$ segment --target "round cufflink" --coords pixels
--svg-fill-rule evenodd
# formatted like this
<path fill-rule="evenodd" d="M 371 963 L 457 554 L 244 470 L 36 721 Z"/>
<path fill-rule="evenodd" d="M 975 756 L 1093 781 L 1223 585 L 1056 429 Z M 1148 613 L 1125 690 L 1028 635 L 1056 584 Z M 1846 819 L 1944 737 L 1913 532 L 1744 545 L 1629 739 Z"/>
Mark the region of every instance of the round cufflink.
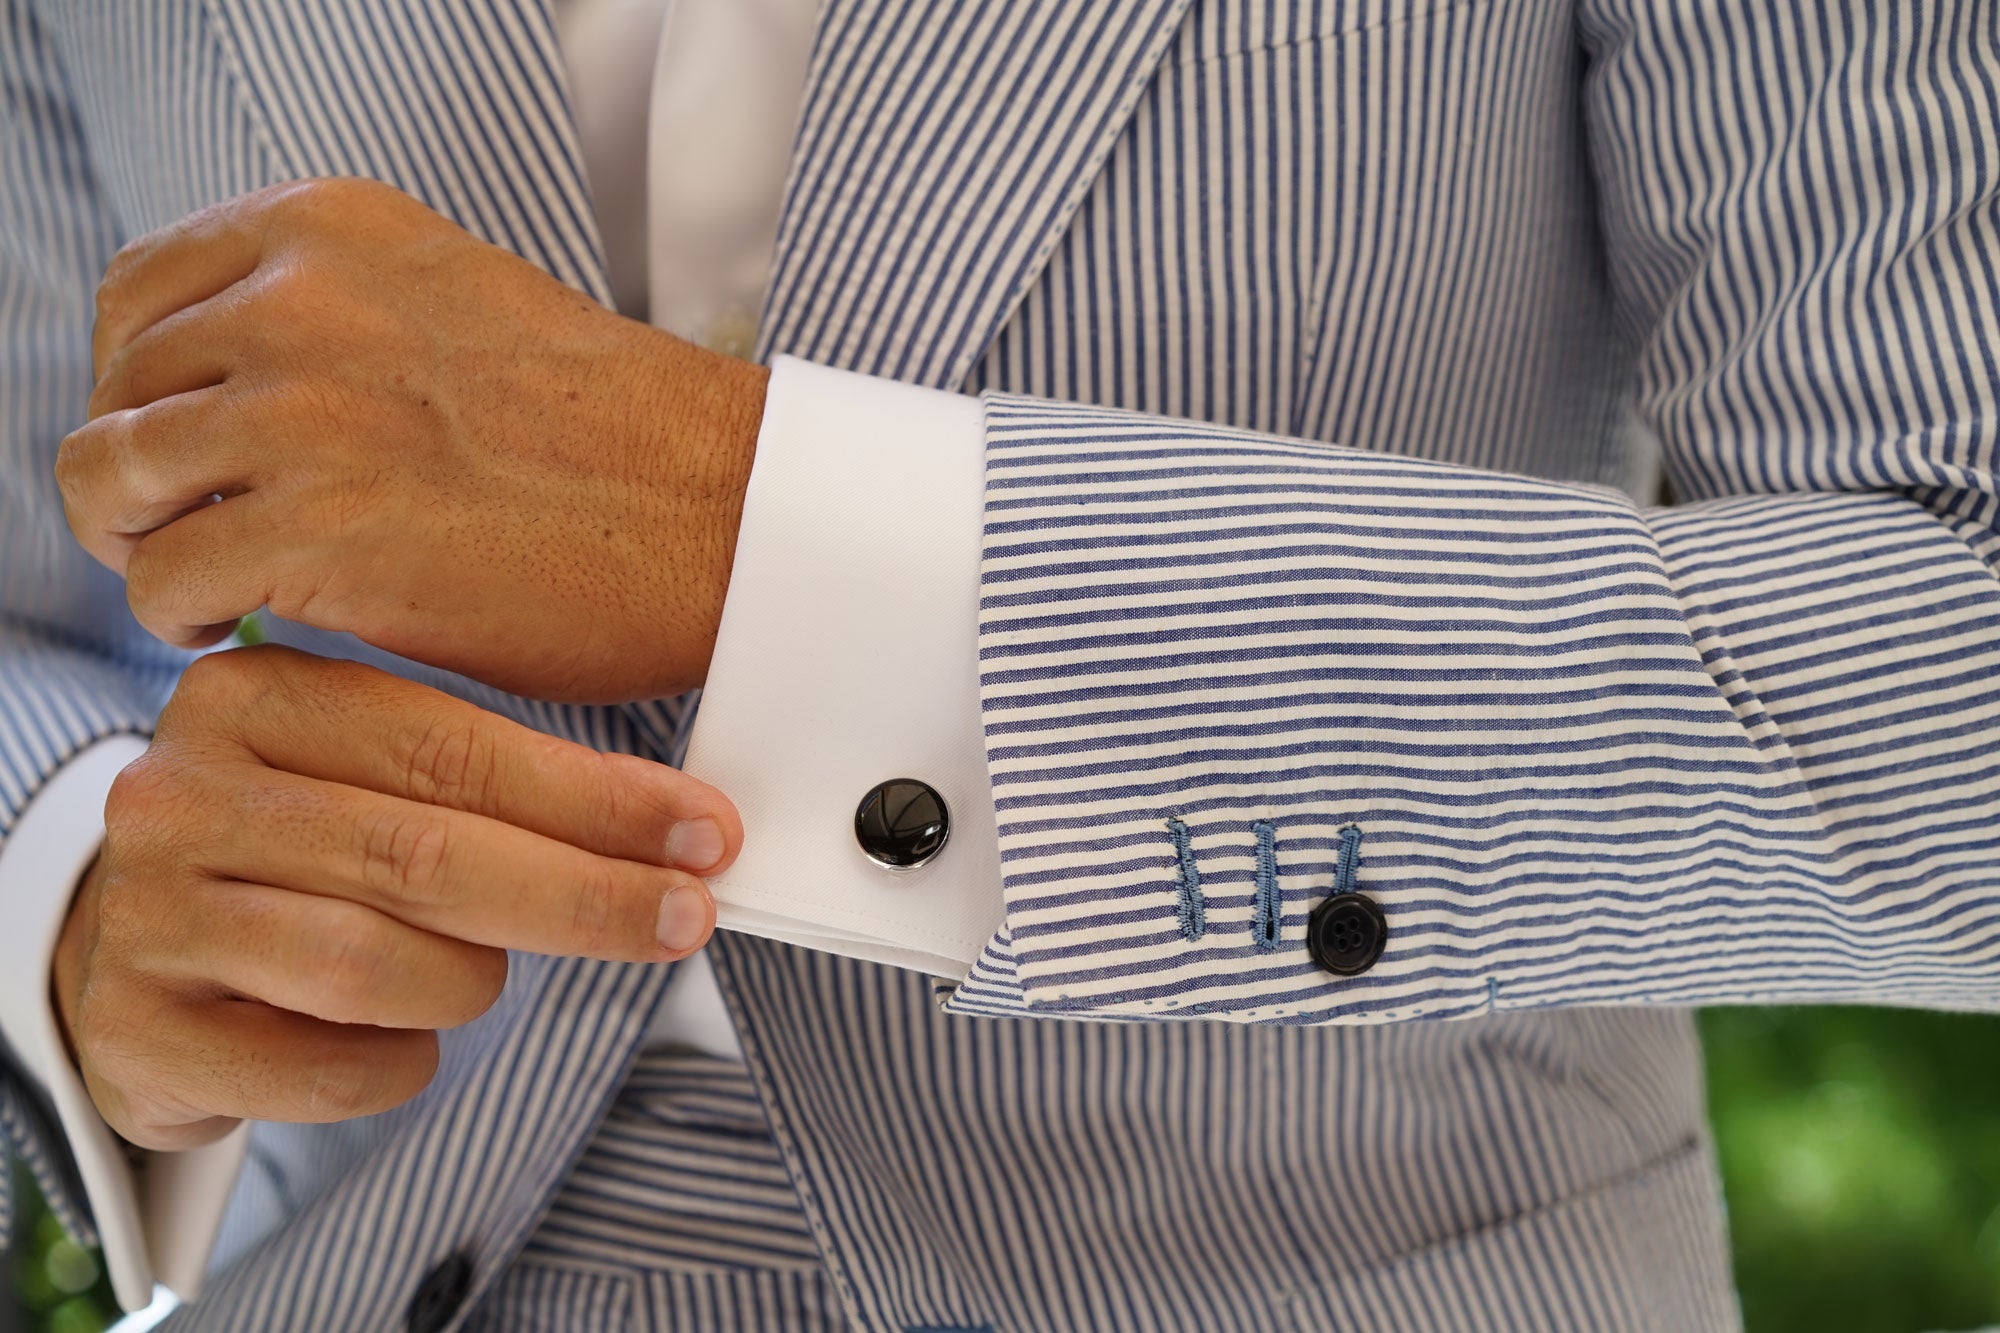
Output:
<path fill-rule="evenodd" d="M 878 784 L 863 797 L 855 813 L 855 836 L 862 851 L 873 863 L 891 870 L 912 870 L 927 864 L 944 848 L 950 834 L 949 810 L 937 790 L 915 779 L 898 778 Z"/>

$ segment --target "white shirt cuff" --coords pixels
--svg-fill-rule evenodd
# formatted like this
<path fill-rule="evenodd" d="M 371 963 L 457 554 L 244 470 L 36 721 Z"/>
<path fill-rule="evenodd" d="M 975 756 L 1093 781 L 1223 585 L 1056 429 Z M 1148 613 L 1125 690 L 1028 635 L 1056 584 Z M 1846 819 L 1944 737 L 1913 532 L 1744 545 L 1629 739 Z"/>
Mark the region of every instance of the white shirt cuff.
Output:
<path fill-rule="evenodd" d="M 0 902 L 6 905 L 8 929 L 0 932 L 0 1029 L 21 1069 L 48 1096 L 72 1154 L 99 1233 L 115 1295 L 125 1310 L 141 1310 L 153 1300 L 155 1278 L 186 1300 L 197 1295 L 223 1210 L 244 1156 L 247 1126 L 206 1147 L 175 1154 L 141 1153 L 135 1172 L 122 1145 L 98 1114 L 66 1051 L 51 999 L 50 977 L 55 947 L 77 886 L 102 846 L 104 800 L 117 773 L 146 749 L 146 741 L 121 735 L 95 743 L 56 772 L 29 804 L 0 848 Z"/>
<path fill-rule="evenodd" d="M 685 769 L 733 798 L 746 822 L 745 850 L 726 874 L 710 880 L 721 926 L 825 951 L 950 977 L 961 976 L 1003 920 L 997 836 L 981 726 L 977 640 L 984 455 L 982 408 L 974 399 L 779 358 L 774 364 L 726 603 Z M 952 828 L 945 847 L 920 870 L 891 872 L 866 859 L 854 837 L 855 808 L 874 786 L 890 778 L 918 778 L 945 798 Z"/>

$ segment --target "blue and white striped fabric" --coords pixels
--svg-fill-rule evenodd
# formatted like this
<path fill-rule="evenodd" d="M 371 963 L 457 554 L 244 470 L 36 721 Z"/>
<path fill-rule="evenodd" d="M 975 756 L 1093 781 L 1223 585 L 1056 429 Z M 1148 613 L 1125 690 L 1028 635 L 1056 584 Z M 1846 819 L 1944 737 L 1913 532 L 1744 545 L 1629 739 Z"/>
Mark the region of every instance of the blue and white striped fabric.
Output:
<path fill-rule="evenodd" d="M 981 664 L 1009 914 L 972 976 L 939 998 L 923 979 L 737 936 L 712 947 L 748 1067 L 632 1060 L 663 973 L 524 958 L 497 1012 L 450 1040 L 434 1088 L 394 1114 L 342 1128 L 260 1127 L 212 1290 L 181 1322 L 194 1329 L 394 1328 L 433 1264 L 470 1258 L 474 1323 L 487 1328 L 1729 1328 L 1735 1321 L 1687 1002 L 1788 997 L 1992 1007 L 2000 997 L 1993 556 L 2000 14 L 1979 0 L 1906 6 L 1778 0 L 829 0 L 820 21 L 762 348 L 937 387 L 992 389 Z M 45 465 L 87 391 L 89 290 L 115 244 L 204 202 L 289 176 L 353 172 L 387 179 L 601 299 L 604 281 L 546 13 L 533 0 L 174 0 L 114 9 L 0 0 L 0 413 L 0 835 L 47 773 L 94 736 L 145 727 L 172 672 L 64 540 Z M 1335 981 L 1306 962 L 1300 932 L 1353 828 L 1358 881 L 1389 913 L 1389 951 L 1366 976 Z M 444 681 L 485 704 L 604 747 L 673 755 L 686 709 L 555 709 Z M 1659 450 L 1687 507 L 1648 510 Z M 367 655 L 348 642 L 280 627 L 311 650 Z M 1259 822 L 1274 870 L 1259 893 Z M 1188 829 L 1188 877 L 1167 821 Z"/>
<path fill-rule="evenodd" d="M 2000 15 L 1987 6 L 1584 5 L 1584 125 L 1555 123 L 1524 81 L 1479 77 L 1521 61 L 1569 88 L 1521 5 L 1440 10 L 1421 30 L 1350 43 L 1338 87 L 1403 111 L 1381 123 L 1415 142 L 1355 145 L 1353 120 L 1337 118 L 1335 160 L 1295 194 L 1336 220 L 1328 234 L 1292 225 L 1308 274 L 1380 265 L 1365 288 L 1338 287 L 1312 338 L 1287 339 L 1286 306 L 1243 297 L 1246 319 L 1201 320 L 1217 340 L 1174 408 L 1368 447 L 1367 452 L 1024 398 L 991 403 L 981 652 L 984 703 L 1007 881 L 1008 919 L 964 1007 L 1295 1022 L 1400 1020 L 1559 1004 L 1814 1000 L 2000 1007 L 1999 587 L 1994 576 L 2000 265 Z M 1461 459 L 1597 483 L 1635 475 L 1606 450 L 1576 347 L 1629 346 L 1637 400 L 1689 505 L 1648 511 L 1615 494 L 1430 461 Z M 1364 978 L 1332 978 L 1306 957 L 1303 919 L 1331 886 L 1342 828 L 1361 830 L 1361 877 L 1392 923 L 1388 953 Z M 1181 200 L 1183 231 L 1240 248 L 1241 217 L 1286 166 L 1252 151 Z M 1586 132 L 1602 199 L 1602 259 L 1575 229 L 1580 196 L 1525 201 L 1530 151 L 1561 143 Z M 1257 821 L 1274 825 L 1284 917 L 1276 950 L 1253 941 Z M 1192 830 L 1208 927 L 1198 939 L 1182 929 L 1169 815 Z M 1402 205 L 1389 254 L 1362 253 L 1342 191 Z M 1119 310 L 1136 252 L 1103 248 L 1096 268 L 1064 277 Z M 1548 315 L 1549 294 L 1608 277 L 1617 322 L 1585 334 L 1588 301 Z M 1090 399 L 1123 397 L 1065 370 L 1029 387 Z M 1255 349 L 1303 343 L 1292 383 L 1271 375 Z M 1161 81 L 1161 111 L 1224 104 Z M 1465 393 L 1464 351 L 1508 393 Z M 1014 365 L 1040 365 L 1030 304 Z M 1468 243 L 1510 224 L 1532 240 L 1497 248 Z M 1090 200 L 1119 210 L 1117 163 Z M 1431 146 L 1421 125 L 1482 126 Z M 1379 92 L 1357 88 L 1379 44 Z"/>
<path fill-rule="evenodd" d="M 553 1205 L 475 1321 L 480 1333 L 550 1328 L 726 1329 L 768 1327 L 812 1333 L 849 1327 L 747 1073 L 741 1065 L 694 1052 L 647 1051 Z"/>

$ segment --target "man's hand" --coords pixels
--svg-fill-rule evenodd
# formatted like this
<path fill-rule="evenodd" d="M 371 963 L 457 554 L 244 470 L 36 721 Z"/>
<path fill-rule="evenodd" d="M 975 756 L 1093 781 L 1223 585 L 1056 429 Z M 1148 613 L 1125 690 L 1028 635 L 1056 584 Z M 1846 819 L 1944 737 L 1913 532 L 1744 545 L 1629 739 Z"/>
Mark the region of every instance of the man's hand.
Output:
<path fill-rule="evenodd" d="M 379 647 L 534 697 L 607 702 L 668 695 L 701 682 L 712 653 L 761 414 L 766 372 L 621 317 L 387 186 L 359 179 L 288 183 L 204 210 L 121 250 L 99 289 L 90 422 L 65 440 L 56 465 L 72 530 L 93 556 L 126 576 L 132 608 L 151 633 L 182 647 L 214 644 L 252 610 L 354 634 Z"/>
<path fill-rule="evenodd" d="M 93 1100 L 115 1130 L 146 1148 L 180 1149 L 218 1138 L 241 1117 L 318 1123 L 382 1111 L 420 1092 L 436 1070 L 437 1030 L 467 1023 L 495 1002 L 507 975 L 506 949 L 642 962 L 678 959 L 702 945 L 713 928 L 714 903 L 697 875 L 722 869 L 741 845 L 741 822 L 724 796 L 674 770 L 632 757 L 600 754 L 519 726 L 460 701 L 367 667 L 265 646 L 210 655 L 192 664 L 160 720 L 152 748 L 119 776 L 106 807 L 107 841 L 68 918 L 55 957 L 54 1000 Z"/>

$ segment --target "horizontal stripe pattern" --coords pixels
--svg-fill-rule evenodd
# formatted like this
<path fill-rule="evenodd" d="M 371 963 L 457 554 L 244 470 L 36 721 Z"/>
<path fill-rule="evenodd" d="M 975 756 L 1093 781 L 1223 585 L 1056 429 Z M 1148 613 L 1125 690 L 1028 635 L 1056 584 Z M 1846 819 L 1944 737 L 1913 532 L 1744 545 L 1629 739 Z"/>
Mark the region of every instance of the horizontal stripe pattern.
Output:
<path fill-rule="evenodd" d="M 1645 512 L 1617 495 L 1415 460 L 1393 417 L 1349 417 L 1368 452 L 1003 394 L 990 396 L 981 633 L 982 695 L 1007 882 L 1008 922 L 967 985 L 966 1008 L 1298 1022 L 1401 1020 L 1560 1004 L 1815 1000 L 2000 1005 L 2000 883 L 1992 871 L 2000 773 L 1983 752 L 2000 719 L 2000 596 L 1989 557 L 1995 459 L 1992 254 L 2000 250 L 2000 137 L 1988 110 L 2000 95 L 2000 31 L 1964 4 L 1899 17 L 1867 6 L 1620 4 L 1587 4 L 1591 127 L 1607 176 L 1608 268 L 1638 363 L 1643 405 L 1679 481 L 1703 503 Z M 1332 884 L 1339 828 L 1352 821 L 1367 833 L 1360 878 L 1392 922 L 1388 952 L 1365 977 L 1334 978 L 1306 956 L 1303 921 Z M 1276 826 L 1286 948 L 1254 947 L 1255 824 Z M 1179 874 L 1165 819 L 1193 831 L 1208 930 L 1194 941 L 1177 928 Z M 1411 57 L 1405 105 L 1450 105 L 1469 62 Z M 1343 121 L 1341 134 L 1402 136 L 1411 122 L 1393 115 L 1379 127 Z M 1194 415 L 1238 401 L 1213 380 Z M 1411 156 L 1361 143 L 1357 163 Z M 1441 18 L 1412 53 L 1459 26 Z"/>
<path fill-rule="evenodd" d="M 983 695 L 1008 884 L 1010 946 L 1031 1003 L 1129 1014 L 1192 1011 L 1274 1021 L 1383 1020 L 1563 1001 L 1836 995 L 1958 979 L 1962 1003 L 1990 996 L 1999 936 L 1980 821 L 1995 797 L 1978 745 L 1939 733 L 1994 725 L 1991 572 L 1915 503 L 1889 496 L 1788 497 L 1679 511 L 1651 530 L 1628 505 L 1599 493 L 1024 400 L 994 400 L 989 412 L 989 516 L 982 635 Z M 1391 914 L 1392 949 L 1365 978 L 1333 979 L 1304 955 L 1303 917 L 1330 889 L 1342 825 L 1366 831 L 1360 882 Z M 1237 458 L 1303 499 L 1265 525 L 1185 508 L 1187 487 Z M 1256 820 L 1277 825 L 1289 948 L 1263 956 L 1251 940 Z M 1179 870 L 1162 822 L 1172 815 L 1194 831 L 1208 931 L 1192 943 L 1177 928 Z M 1800 657 L 1851 664 L 1846 672 L 1800 677 Z M 1712 621 L 1720 604 L 1745 622 L 1725 640 Z M 1825 562 L 1816 579 L 1799 571 L 1801 546 Z M 1868 725 L 1842 725 L 1862 688 Z M 1935 703 L 1955 700 L 1950 729 L 1939 728 Z M 1098 720 L 1082 745 L 1075 717 Z M 1923 911 L 1893 910 L 1921 892 Z"/>

